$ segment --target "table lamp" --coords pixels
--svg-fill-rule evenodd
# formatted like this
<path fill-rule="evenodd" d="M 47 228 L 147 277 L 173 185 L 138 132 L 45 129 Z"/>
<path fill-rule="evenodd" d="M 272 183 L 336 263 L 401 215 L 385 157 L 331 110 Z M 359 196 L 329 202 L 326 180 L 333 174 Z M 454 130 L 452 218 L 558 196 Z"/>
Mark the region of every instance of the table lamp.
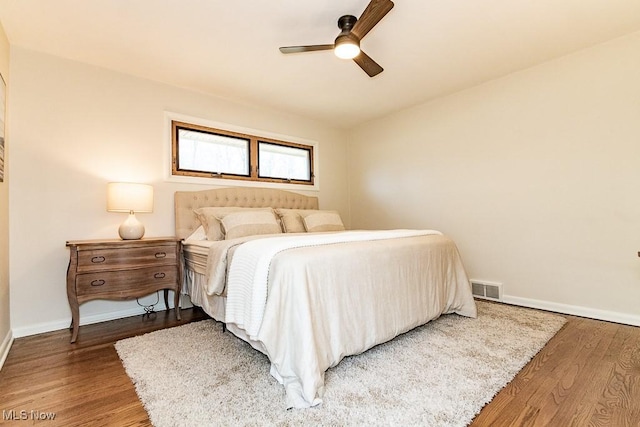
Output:
<path fill-rule="evenodd" d="M 143 237 L 145 230 L 144 226 L 135 216 L 136 212 L 148 213 L 153 211 L 153 186 L 144 184 L 112 182 L 114 183 L 108 183 L 107 192 L 107 211 L 112 212 L 129 212 L 128 218 L 120 225 L 118 230 L 120 237 L 124 240 L 136 240 Z"/>

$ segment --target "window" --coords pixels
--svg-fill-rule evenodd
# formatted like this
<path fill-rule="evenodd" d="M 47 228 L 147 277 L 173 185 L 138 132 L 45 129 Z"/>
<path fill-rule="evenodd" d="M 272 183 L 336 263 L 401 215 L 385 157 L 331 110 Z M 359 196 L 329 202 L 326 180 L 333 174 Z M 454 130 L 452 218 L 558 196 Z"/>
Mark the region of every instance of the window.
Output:
<path fill-rule="evenodd" d="M 289 181 L 311 181 L 311 147 L 306 146 L 283 145 L 280 143 L 258 141 L 258 162 L 259 166 L 258 173 L 258 178 L 270 178 L 283 179 Z"/>
<path fill-rule="evenodd" d="M 314 185 L 313 163 L 313 146 L 283 141 L 176 121 L 172 121 L 172 175 L 288 183 Z"/>
<path fill-rule="evenodd" d="M 249 139 L 205 131 L 198 131 L 177 127 L 179 169 L 185 171 L 245 176 L 249 176 L 250 165 L 249 160 Z"/>

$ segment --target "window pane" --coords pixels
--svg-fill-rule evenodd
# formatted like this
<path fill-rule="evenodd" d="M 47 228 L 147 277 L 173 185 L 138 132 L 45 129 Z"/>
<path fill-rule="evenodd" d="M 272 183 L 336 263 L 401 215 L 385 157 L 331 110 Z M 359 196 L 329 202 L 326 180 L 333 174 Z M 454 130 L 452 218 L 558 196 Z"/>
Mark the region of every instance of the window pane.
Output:
<path fill-rule="evenodd" d="M 236 137 L 178 128 L 178 170 L 184 170 L 249 176 L 249 140 Z"/>
<path fill-rule="evenodd" d="M 310 167 L 311 163 L 311 159 L 310 150 L 306 149 L 263 142 L 258 142 L 259 170 L 259 177 L 287 179 L 294 180 L 311 181 Z"/>

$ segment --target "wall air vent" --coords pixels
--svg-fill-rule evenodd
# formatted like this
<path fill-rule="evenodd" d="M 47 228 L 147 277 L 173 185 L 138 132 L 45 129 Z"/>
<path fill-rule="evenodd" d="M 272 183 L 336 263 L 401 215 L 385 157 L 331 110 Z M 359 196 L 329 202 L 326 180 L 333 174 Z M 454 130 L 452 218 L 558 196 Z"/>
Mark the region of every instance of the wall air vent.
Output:
<path fill-rule="evenodd" d="M 472 292 L 473 296 L 479 298 L 500 301 L 502 298 L 502 284 L 500 283 L 490 282 L 471 279 Z"/>

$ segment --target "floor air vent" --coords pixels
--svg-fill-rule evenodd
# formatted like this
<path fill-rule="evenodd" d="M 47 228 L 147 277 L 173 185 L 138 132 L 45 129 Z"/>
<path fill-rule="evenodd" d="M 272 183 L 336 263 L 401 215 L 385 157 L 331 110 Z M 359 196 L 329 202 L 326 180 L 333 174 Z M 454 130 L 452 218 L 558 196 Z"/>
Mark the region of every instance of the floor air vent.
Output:
<path fill-rule="evenodd" d="M 473 296 L 480 298 L 494 300 L 502 300 L 502 283 L 497 283 L 475 280 L 471 280 L 472 290 Z"/>

